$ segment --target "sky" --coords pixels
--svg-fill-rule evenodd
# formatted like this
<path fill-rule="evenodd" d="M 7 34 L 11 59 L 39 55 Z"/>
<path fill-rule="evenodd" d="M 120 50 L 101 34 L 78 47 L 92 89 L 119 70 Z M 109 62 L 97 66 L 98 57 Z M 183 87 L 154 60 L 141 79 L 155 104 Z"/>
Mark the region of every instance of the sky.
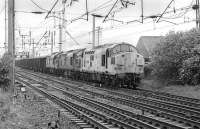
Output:
<path fill-rule="evenodd" d="M 166 35 L 170 31 L 186 31 L 190 29 L 195 27 L 195 11 L 191 9 L 191 5 L 195 4 L 195 0 L 174 0 L 166 11 L 171 13 L 164 14 L 157 24 L 156 22 L 158 19 L 153 19 L 148 17 L 160 15 L 162 13 L 171 1 L 172 0 L 143 0 L 143 14 L 145 18 L 143 23 L 141 23 L 141 13 L 142 15 L 141 6 L 141 0 L 129 0 L 130 2 L 135 4 L 130 4 L 126 7 L 122 6 L 120 0 L 118 2 L 106 19 L 103 23 L 105 17 L 109 12 L 116 0 L 88 0 L 88 9 L 89 13 L 88 20 L 83 20 L 87 18 L 86 16 L 81 17 L 84 18 L 74 21 L 72 20 L 79 17 L 86 12 L 86 0 L 77 0 L 70 5 L 71 0 L 67 0 L 65 7 L 65 19 L 67 20 L 64 25 L 65 25 L 65 30 L 69 32 L 79 45 L 74 42 L 67 33 L 63 33 L 63 45 L 62 47 L 63 51 L 71 49 L 79 48 L 84 47 L 91 47 L 92 37 L 92 28 L 93 18 L 90 14 L 96 14 L 104 16 L 100 18 L 96 18 L 96 27 L 100 26 L 102 29 L 102 35 L 100 39 L 100 44 L 110 43 L 117 42 L 127 42 L 131 44 L 136 45 L 138 40 L 140 36 L 162 36 Z M 30 30 L 32 39 L 37 43 L 45 32 L 46 31 L 50 32 L 56 29 L 56 42 L 59 42 L 58 29 L 59 19 L 50 17 L 46 19 L 44 18 L 48 13 L 40 14 L 27 13 L 33 11 L 44 11 L 48 10 L 52 7 L 56 0 L 15 0 L 15 35 L 16 51 L 19 52 L 24 51 L 28 51 L 32 52 L 32 46 L 28 45 L 29 39 L 28 37 L 23 40 L 27 43 L 22 50 L 22 37 L 18 34 L 25 35 L 29 35 Z M 0 36 L 0 55 L 4 52 L 3 48 L 5 40 L 5 23 L 4 21 L 5 17 L 4 6 L 5 8 L 4 0 L 0 0 Z M 44 45 L 44 41 L 48 44 L 49 39 L 47 34 L 47 38 L 43 38 L 35 50 L 39 55 L 45 55 L 50 54 L 50 45 Z M 61 0 L 59 0 L 55 7 L 53 11 L 60 11 L 62 8 Z M 56 43 L 54 47 L 54 52 L 58 50 L 58 46 Z M 188 7 L 189 5 L 190 9 L 185 9 L 184 7 Z M 56 15 L 58 18 L 59 16 L 57 13 Z M 35 2 L 39 7 L 34 4 Z M 135 20 L 140 21 L 140 22 L 136 22 Z M 180 8 L 184 8 L 184 9 L 180 10 Z M 53 28 L 55 24 L 56 28 Z"/>

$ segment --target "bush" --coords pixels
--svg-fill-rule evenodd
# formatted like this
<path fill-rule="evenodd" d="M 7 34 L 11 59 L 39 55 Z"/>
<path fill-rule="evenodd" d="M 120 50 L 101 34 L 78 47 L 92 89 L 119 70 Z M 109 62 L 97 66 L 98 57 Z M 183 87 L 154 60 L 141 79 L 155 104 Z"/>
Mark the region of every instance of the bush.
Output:
<path fill-rule="evenodd" d="M 5 91 L 7 91 L 9 87 L 10 79 L 8 78 L 9 70 L 9 66 L 11 62 L 11 58 L 10 57 L 6 52 L 0 60 L 0 88 L 4 90 Z"/>
<path fill-rule="evenodd" d="M 154 50 L 154 52 L 152 56 L 153 58 L 153 64 L 152 62 L 151 66 L 153 69 L 153 74 L 157 76 L 157 78 L 164 80 L 180 80 L 185 84 L 189 84 L 193 85 L 200 84 L 200 51 L 199 47 L 200 37 L 200 31 L 195 29 L 192 29 L 191 31 L 185 32 L 169 33 L 161 42 Z"/>

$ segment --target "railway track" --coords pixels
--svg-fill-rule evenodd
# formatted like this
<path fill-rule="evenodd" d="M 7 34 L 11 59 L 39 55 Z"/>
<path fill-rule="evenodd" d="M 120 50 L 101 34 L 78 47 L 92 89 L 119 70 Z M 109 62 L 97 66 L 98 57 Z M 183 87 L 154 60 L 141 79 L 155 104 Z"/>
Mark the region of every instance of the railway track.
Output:
<path fill-rule="evenodd" d="M 149 112 L 155 115 L 159 115 L 158 116 L 173 120 L 174 121 L 176 121 L 180 123 L 183 123 L 188 126 L 199 129 L 200 127 L 200 126 L 199 122 L 192 120 L 188 118 L 185 118 L 185 114 L 181 113 L 168 110 L 164 110 L 163 108 L 157 108 L 150 106 L 146 104 L 137 103 L 129 102 L 131 101 L 127 99 L 117 98 L 112 96 L 104 95 L 96 93 L 89 91 L 86 90 L 79 87 L 76 87 L 77 90 L 81 90 L 88 93 L 93 95 L 96 96 L 113 101 L 132 107 Z M 55 82 L 63 85 L 67 85 L 65 83 L 58 81 Z M 140 118 L 141 120 L 148 121 L 148 120 L 143 118 L 137 117 Z M 179 115 L 180 116 L 175 115 L 175 113 Z M 75 88 L 74 86 L 70 88 Z M 159 109 L 161 111 L 156 111 Z M 156 123 L 154 119 L 154 124 Z M 152 119 L 151 121 L 148 122 L 152 122 Z M 166 127 L 166 124 L 165 126 L 162 127 Z M 170 113 L 168 112 L 170 111 Z"/>
<path fill-rule="evenodd" d="M 152 118 L 136 114 L 132 113 L 133 112 L 128 111 L 118 108 L 111 106 L 110 105 L 99 102 L 96 101 L 82 96 L 80 96 L 77 94 L 75 94 L 71 93 L 59 88 L 53 87 L 53 88 L 62 92 L 69 97 L 75 99 L 75 100 L 90 106 L 91 107 L 97 111 L 99 111 L 107 114 L 107 116 L 110 116 L 117 119 L 121 120 L 126 123 L 128 124 L 132 124 L 132 126 L 137 127 L 144 129 L 161 129 L 159 128 L 166 129 L 184 129 L 184 128 L 179 126 L 173 125 L 169 123 L 160 121 Z M 42 84 L 46 87 L 47 85 L 46 84 Z M 35 82 L 38 83 L 38 81 Z M 52 87 L 50 86 L 48 86 L 48 87 Z"/>
<path fill-rule="evenodd" d="M 88 126 L 94 127 L 96 129 L 140 129 L 160 129 L 157 127 L 155 127 L 149 124 L 136 119 L 130 118 L 131 117 L 128 118 L 124 115 L 114 111 L 101 106 L 101 112 L 98 112 L 94 106 L 95 105 L 91 106 L 94 108 L 88 108 L 74 102 L 69 101 L 58 97 L 54 95 L 40 89 L 42 87 L 38 88 L 33 86 L 29 83 L 27 81 L 23 81 L 23 79 L 19 79 L 19 77 L 18 76 L 18 80 L 28 86 L 40 93 L 47 98 L 66 109 L 71 112 L 73 113 L 76 112 L 76 115 L 79 120 L 77 121 L 81 122 L 88 121 L 86 122 L 90 124 Z M 31 82 L 33 83 L 34 82 L 31 78 Z M 106 115 L 108 114 L 113 114 L 111 115 Z M 79 119 L 83 119 L 82 121 Z M 104 112 L 103 114 L 101 113 Z M 84 125 L 86 124 L 85 122 Z M 84 118 L 83 116 L 84 114 Z"/>

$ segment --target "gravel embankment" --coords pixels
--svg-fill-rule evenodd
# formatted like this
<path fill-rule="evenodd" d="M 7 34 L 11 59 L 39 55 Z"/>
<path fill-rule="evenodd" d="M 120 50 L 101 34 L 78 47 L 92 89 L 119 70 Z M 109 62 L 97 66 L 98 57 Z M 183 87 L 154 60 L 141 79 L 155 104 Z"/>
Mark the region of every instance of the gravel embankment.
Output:
<path fill-rule="evenodd" d="M 11 100 L 9 103 L 9 95 L 5 93 L 0 92 L 0 129 L 47 129 L 48 122 L 52 122 L 58 120 L 58 110 L 49 103 L 43 98 L 38 96 L 33 92 L 29 90 L 29 91 L 26 92 L 26 100 L 24 94 L 20 92 L 14 105 Z M 61 124 L 61 128 L 64 129 L 76 129 L 76 126 L 61 112 L 60 122 Z"/>

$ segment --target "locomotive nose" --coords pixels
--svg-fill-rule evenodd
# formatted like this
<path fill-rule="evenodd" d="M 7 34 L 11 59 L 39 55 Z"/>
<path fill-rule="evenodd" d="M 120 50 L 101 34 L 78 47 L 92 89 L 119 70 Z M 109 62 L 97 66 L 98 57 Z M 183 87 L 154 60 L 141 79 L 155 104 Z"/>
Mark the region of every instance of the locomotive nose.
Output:
<path fill-rule="evenodd" d="M 133 63 L 132 54 L 130 53 L 125 53 L 127 54 L 122 54 L 117 57 L 117 59 L 116 66 L 118 70 L 125 72 L 128 71 L 126 72 L 130 72 L 133 70 L 131 70 L 134 64 Z"/>

